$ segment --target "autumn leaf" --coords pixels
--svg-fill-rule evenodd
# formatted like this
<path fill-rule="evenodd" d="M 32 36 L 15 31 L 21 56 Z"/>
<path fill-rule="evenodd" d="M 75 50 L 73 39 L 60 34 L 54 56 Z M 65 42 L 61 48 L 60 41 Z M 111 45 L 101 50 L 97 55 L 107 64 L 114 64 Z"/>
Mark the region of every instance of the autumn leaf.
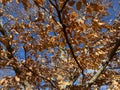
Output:
<path fill-rule="evenodd" d="M 9 47 L 9 40 L 7 38 L 1 37 L 0 38 L 0 42 L 4 44 L 6 47 L 6 48 Z"/>
<path fill-rule="evenodd" d="M 14 0 L 0 0 L 0 4 L 1 2 L 4 6 L 6 2 L 12 2 Z"/>
<path fill-rule="evenodd" d="M 75 1 L 70 1 L 67 3 L 71 6 L 73 6 L 75 3 Z"/>
<path fill-rule="evenodd" d="M 20 80 L 21 79 L 17 76 L 15 76 L 15 81 L 19 82 Z"/>
<path fill-rule="evenodd" d="M 82 4 L 79 0 L 76 4 L 77 11 L 78 10 L 80 10 L 82 5 Z"/>
<path fill-rule="evenodd" d="M 34 0 L 34 1 L 37 6 L 38 8 L 39 6 L 44 4 L 44 0 Z"/>

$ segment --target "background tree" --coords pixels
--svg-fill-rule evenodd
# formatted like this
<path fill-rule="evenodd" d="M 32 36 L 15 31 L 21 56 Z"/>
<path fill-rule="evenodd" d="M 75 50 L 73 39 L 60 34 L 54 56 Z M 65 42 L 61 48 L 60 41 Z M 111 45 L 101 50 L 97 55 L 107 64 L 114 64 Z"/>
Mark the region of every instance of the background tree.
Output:
<path fill-rule="evenodd" d="M 59 90 L 64 89 L 77 90 L 98 89 L 105 85 L 110 89 L 118 90 L 120 87 L 119 82 L 120 78 L 120 74 L 119 70 L 120 62 L 119 50 L 120 42 L 120 25 L 119 10 L 120 12 L 119 0 L 109 1 L 111 0 L 48 0 L 1 0 L 0 9 L 0 16 L 1 20 L 0 29 L 0 66 L 1 72 L 5 71 L 6 73 L 2 76 L 0 81 L 1 89 L 5 90 L 10 89 L 18 89 L 31 90 L 38 89 L 36 90 L 47 89 L 52 89 Z M 8 76 L 7 72 L 12 73 Z"/>

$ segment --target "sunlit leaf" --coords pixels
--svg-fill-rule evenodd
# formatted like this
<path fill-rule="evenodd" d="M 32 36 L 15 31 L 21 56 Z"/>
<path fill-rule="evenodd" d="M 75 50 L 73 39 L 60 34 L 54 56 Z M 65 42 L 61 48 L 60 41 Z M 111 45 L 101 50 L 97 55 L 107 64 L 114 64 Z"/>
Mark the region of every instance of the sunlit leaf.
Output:
<path fill-rule="evenodd" d="M 17 76 L 15 76 L 15 81 L 19 82 L 20 80 L 21 79 Z"/>

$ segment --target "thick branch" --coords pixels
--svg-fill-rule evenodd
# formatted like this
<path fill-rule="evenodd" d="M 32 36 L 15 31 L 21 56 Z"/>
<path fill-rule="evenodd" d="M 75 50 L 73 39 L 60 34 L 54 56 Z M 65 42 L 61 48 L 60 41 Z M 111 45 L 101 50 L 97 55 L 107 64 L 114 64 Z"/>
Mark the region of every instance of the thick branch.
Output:
<path fill-rule="evenodd" d="M 62 11 L 69 0 L 66 0 L 61 10 L 57 10 L 59 9 L 55 6 L 57 5 L 54 5 L 51 1 L 51 0 L 48 1 L 53 5 L 57 12 L 59 21 L 60 21 L 60 23 L 62 26 L 64 35 L 67 43 L 70 49 L 72 55 L 74 59 L 78 66 L 82 71 L 83 77 L 84 75 L 84 70 L 80 64 L 79 63 L 74 53 L 73 48 L 70 42 L 69 41 L 66 30 L 66 26 L 67 25 L 63 24 L 61 16 L 61 11 Z"/>
<path fill-rule="evenodd" d="M 108 56 L 108 57 L 105 61 L 105 62 L 95 75 L 89 80 L 91 81 L 89 81 L 85 84 L 86 86 L 91 85 L 96 81 L 104 70 L 105 70 L 109 63 L 113 58 L 116 53 L 117 50 L 120 45 L 120 39 L 117 39 L 115 44 L 114 48 L 113 48 Z"/>
<path fill-rule="evenodd" d="M 66 41 L 70 49 L 72 55 L 79 68 L 83 71 L 83 69 L 81 65 L 79 63 L 74 53 L 73 48 L 70 42 L 69 41 L 66 30 L 66 27 L 63 23 L 63 30 Z M 82 73 L 83 73 L 83 72 L 82 71 Z"/>
<path fill-rule="evenodd" d="M 20 68 L 19 67 L 18 63 L 15 62 L 16 61 L 17 61 L 14 57 L 13 53 L 11 52 L 13 52 L 13 48 L 12 47 L 9 43 L 9 40 L 8 43 L 6 46 L 7 49 L 10 54 L 6 55 L 8 56 L 8 59 L 5 60 L 11 61 L 13 58 L 14 60 L 14 67 L 13 65 L 9 65 L 7 66 L 11 66 L 15 72 L 16 74 L 20 74 L 22 72 Z M 30 67 L 27 67 L 24 63 L 24 67 L 29 71 L 35 75 L 45 80 L 46 81 L 48 81 L 55 89 L 56 87 L 51 80 L 50 80 L 39 74 L 35 72 L 33 72 L 35 71 L 28 68 Z M 2 36 L 6 36 L 7 38 L 7 34 L 4 28 L 0 25 L 0 32 L 4 35 Z M 23 47 L 25 51 L 25 60 L 26 58 L 26 51 L 25 47 Z M 1 43 L 1 38 L 0 41 Z"/>

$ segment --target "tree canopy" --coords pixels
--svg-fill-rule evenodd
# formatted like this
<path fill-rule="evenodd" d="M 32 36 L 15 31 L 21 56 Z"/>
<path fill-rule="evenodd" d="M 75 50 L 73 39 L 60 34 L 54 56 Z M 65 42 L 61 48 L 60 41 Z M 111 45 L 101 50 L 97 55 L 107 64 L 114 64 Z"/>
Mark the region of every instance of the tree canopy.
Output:
<path fill-rule="evenodd" d="M 5 73 L 0 75 L 0 88 L 3 90 L 7 90 L 11 89 L 16 90 L 75 90 L 82 90 L 99 89 L 103 86 L 110 90 L 118 90 L 120 87 L 120 40 L 120 4 L 119 0 L 0 0 L 0 73 L 4 72 Z"/>

